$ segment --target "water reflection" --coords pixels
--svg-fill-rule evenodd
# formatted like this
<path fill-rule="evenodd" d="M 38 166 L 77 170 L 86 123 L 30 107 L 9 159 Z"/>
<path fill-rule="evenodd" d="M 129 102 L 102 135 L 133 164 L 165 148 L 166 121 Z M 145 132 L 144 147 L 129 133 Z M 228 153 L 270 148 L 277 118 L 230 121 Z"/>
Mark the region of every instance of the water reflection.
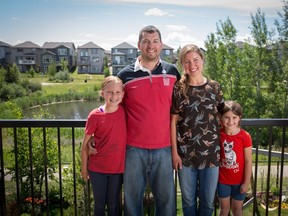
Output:
<path fill-rule="evenodd" d="M 55 117 L 57 119 L 86 119 L 90 111 L 94 109 L 99 106 L 103 102 L 95 101 L 79 101 L 77 102 L 70 102 L 55 104 L 48 105 L 42 106 L 42 110 L 49 113 Z M 36 118 L 40 111 L 40 107 L 35 107 L 37 108 L 32 108 L 25 111 L 24 110 L 24 114 L 25 118 L 32 119 Z"/>

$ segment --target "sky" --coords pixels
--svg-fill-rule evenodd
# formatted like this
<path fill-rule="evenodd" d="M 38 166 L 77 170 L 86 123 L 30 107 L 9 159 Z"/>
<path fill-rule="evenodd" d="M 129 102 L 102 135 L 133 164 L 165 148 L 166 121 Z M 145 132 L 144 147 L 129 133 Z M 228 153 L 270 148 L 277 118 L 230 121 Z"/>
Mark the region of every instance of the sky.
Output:
<path fill-rule="evenodd" d="M 154 25 L 160 29 L 163 43 L 175 49 L 189 43 L 193 43 L 204 48 L 204 42 L 210 34 L 217 30 L 217 23 L 224 22 L 229 18 L 237 31 L 237 40 L 242 41 L 250 37 L 251 27 L 251 15 L 255 16 L 259 7 L 265 15 L 266 23 L 269 29 L 275 28 L 274 21 L 282 22 L 278 12 L 282 13 L 284 4 L 282 0 L 176 0 L 24 0 L 0 0 L 0 40 L 13 46 L 26 41 L 30 41 L 40 46 L 47 42 L 73 42 L 76 48 L 89 42 L 93 42 L 104 49 L 109 50 L 120 43 L 125 42 L 137 47 L 138 35 L 139 31 L 146 25 Z"/>

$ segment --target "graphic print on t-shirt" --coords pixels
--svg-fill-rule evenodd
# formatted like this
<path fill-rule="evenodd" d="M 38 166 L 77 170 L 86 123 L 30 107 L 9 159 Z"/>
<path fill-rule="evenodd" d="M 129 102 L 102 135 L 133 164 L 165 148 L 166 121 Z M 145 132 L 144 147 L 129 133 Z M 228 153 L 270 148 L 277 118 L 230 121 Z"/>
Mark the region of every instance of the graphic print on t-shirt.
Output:
<path fill-rule="evenodd" d="M 234 142 L 228 142 L 225 140 L 223 144 L 224 148 L 225 156 L 227 164 L 230 165 L 236 164 L 236 154 L 233 150 L 234 144 Z"/>

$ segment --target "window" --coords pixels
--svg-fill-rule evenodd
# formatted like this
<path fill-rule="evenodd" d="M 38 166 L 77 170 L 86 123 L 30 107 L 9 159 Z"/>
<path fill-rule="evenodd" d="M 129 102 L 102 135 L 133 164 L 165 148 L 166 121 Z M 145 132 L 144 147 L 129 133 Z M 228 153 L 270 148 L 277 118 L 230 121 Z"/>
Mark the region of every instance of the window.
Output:
<path fill-rule="evenodd" d="M 18 48 L 17 51 L 18 52 L 23 52 L 23 49 L 22 48 Z"/>
<path fill-rule="evenodd" d="M 94 66 L 90 69 L 93 71 L 90 71 L 96 73 L 99 72 L 99 67 L 95 66 Z"/>
<path fill-rule="evenodd" d="M 34 60 L 34 57 L 32 56 L 28 56 L 24 59 L 27 60 Z"/>
<path fill-rule="evenodd" d="M 84 50 L 80 52 L 80 56 L 88 56 L 88 51 L 86 50 Z"/>
<path fill-rule="evenodd" d="M 170 54 L 170 50 L 165 50 L 165 55 L 169 56 Z"/>
<path fill-rule="evenodd" d="M 87 66 L 82 66 L 81 69 L 82 72 L 88 72 L 88 70 Z"/>
<path fill-rule="evenodd" d="M 43 63 L 51 63 L 52 61 L 52 56 L 48 55 L 43 55 Z"/>
<path fill-rule="evenodd" d="M 59 48 L 58 51 L 58 55 L 67 55 L 67 49 L 65 48 Z"/>
<path fill-rule="evenodd" d="M 99 63 L 99 57 L 93 57 L 92 60 L 92 62 L 97 63 Z"/>
<path fill-rule="evenodd" d="M 133 54 L 133 49 L 129 49 L 128 52 L 129 54 Z"/>
<path fill-rule="evenodd" d="M 98 54 L 98 49 L 94 48 L 95 49 L 91 49 L 91 53 L 94 54 Z"/>
<path fill-rule="evenodd" d="M 81 61 L 85 61 L 89 60 L 89 56 L 81 56 L 80 59 Z"/>
<path fill-rule="evenodd" d="M 129 64 L 133 63 L 135 61 L 134 58 L 128 58 L 127 60 Z"/>

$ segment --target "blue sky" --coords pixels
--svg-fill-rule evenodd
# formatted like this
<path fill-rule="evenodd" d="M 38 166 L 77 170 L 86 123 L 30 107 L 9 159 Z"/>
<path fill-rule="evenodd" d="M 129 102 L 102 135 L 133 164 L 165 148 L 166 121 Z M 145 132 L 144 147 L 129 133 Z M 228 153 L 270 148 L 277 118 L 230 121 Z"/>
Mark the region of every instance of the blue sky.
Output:
<path fill-rule="evenodd" d="M 140 29 L 146 25 L 152 24 L 159 28 L 162 34 L 162 39 L 164 43 L 174 48 L 190 43 L 194 43 L 204 48 L 204 42 L 209 34 L 216 31 L 216 23 L 220 21 L 226 21 L 229 16 L 237 32 L 237 39 L 242 40 L 249 37 L 251 24 L 251 14 L 255 15 L 258 7 L 265 14 L 266 22 L 269 29 L 275 28 L 274 23 L 275 19 L 282 21 L 277 13 L 282 11 L 283 4 L 282 0 L 200 0 L 196 1 L 190 0 L 25 0 L 1 0 L 0 17 L 0 40 L 11 45 L 15 45 L 27 41 L 31 41 L 41 46 L 47 41 L 54 42 L 74 42 L 76 47 L 91 41 L 104 49 L 109 49 L 125 41 L 137 47 L 138 34 Z"/>

